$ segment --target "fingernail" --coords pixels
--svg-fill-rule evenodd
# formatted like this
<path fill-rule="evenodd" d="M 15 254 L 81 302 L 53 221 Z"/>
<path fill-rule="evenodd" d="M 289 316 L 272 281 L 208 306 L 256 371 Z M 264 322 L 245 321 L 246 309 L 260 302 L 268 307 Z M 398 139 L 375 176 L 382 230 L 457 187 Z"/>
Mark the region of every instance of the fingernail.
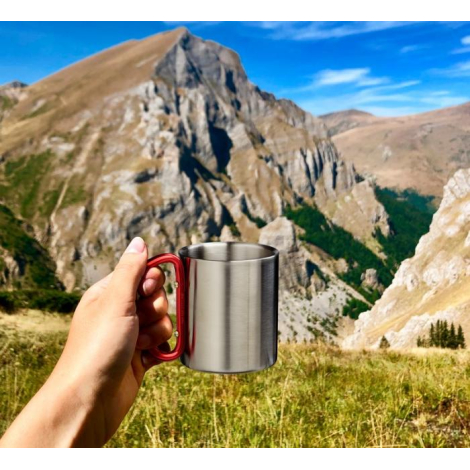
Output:
<path fill-rule="evenodd" d="M 143 291 L 144 295 L 149 295 L 153 293 L 154 292 L 157 285 L 157 281 L 154 279 L 150 278 L 150 279 L 145 280 L 142 286 Z"/>
<path fill-rule="evenodd" d="M 130 243 L 127 248 L 126 247 L 125 253 L 143 253 L 145 249 L 145 243 L 143 239 L 139 237 L 135 237 Z"/>
<path fill-rule="evenodd" d="M 138 349 L 146 349 L 150 347 L 151 345 L 151 340 L 150 336 L 146 334 L 143 334 L 139 336 L 137 341 L 137 345 L 136 345 Z"/>

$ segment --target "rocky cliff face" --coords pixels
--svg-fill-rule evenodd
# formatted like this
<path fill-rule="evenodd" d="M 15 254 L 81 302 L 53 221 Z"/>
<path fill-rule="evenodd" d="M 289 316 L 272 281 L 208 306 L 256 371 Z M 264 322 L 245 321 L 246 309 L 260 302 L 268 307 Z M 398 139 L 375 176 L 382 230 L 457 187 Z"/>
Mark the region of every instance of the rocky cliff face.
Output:
<path fill-rule="evenodd" d="M 397 272 L 392 284 L 370 311 L 361 314 L 355 325 L 354 333 L 345 339 L 344 346 L 350 348 L 377 347 L 381 337 L 385 335 L 393 348 L 404 348 L 416 346 L 417 338 L 428 334 L 431 323 L 435 323 L 438 319 L 461 324 L 467 337 L 470 333 L 470 170 L 459 170 L 449 181 L 445 187 L 442 203 L 433 218 L 429 233 L 421 238 L 414 257 L 404 261 Z"/>
<path fill-rule="evenodd" d="M 26 94 L 4 120 L 0 133 L 0 153 L 3 157 L 0 180 L 0 198 L 33 225 L 38 239 L 48 248 L 57 265 L 58 276 L 69 290 L 91 284 L 111 269 L 131 237 L 138 235 L 145 237 L 152 254 L 176 249 L 188 244 L 221 239 L 270 242 L 283 250 L 282 287 L 305 295 L 325 290 L 322 312 L 337 312 L 346 298 L 356 294 L 335 277 L 332 260 L 299 243 L 296 238 L 296 228 L 282 216 L 285 207 L 303 201 L 314 203 L 357 237 L 367 241 L 377 226 L 386 234 L 388 228 L 386 214 L 366 182 L 359 183 L 353 165 L 341 160 L 322 121 L 303 111 L 293 103 L 264 92 L 249 81 L 236 53 L 215 43 L 197 38 L 183 28 L 143 40 L 125 43 L 72 66 L 28 88 Z M 321 276 L 322 268 L 331 273 L 331 292 Z"/>

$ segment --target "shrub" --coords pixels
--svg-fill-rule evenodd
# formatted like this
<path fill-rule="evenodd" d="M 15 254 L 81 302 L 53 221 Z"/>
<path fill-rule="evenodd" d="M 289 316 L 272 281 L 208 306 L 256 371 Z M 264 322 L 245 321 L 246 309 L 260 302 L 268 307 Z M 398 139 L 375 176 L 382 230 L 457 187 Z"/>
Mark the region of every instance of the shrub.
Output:
<path fill-rule="evenodd" d="M 390 348 L 390 344 L 386 337 L 384 336 L 383 335 L 380 341 L 379 348 L 380 349 L 386 349 Z"/>
<path fill-rule="evenodd" d="M 72 313 L 75 309 L 80 299 L 80 294 L 63 292 L 64 291 L 39 289 L 37 290 L 26 290 L 4 291 L 0 291 L 0 309 L 8 313 L 12 313 L 22 308 L 36 309 L 50 312 L 67 313 Z"/>
<path fill-rule="evenodd" d="M 355 298 L 350 298 L 347 302 L 343 307 L 342 316 L 348 316 L 354 320 L 358 319 L 360 314 L 365 311 L 369 310 L 370 307 L 364 302 L 360 300 Z"/>

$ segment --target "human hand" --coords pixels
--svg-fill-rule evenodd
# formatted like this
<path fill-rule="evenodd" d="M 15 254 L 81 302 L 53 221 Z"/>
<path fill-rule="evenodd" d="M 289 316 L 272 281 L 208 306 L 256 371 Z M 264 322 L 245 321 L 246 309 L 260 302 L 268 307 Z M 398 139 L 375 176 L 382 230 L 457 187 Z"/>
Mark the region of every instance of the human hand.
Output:
<path fill-rule="evenodd" d="M 134 238 L 122 256 L 114 272 L 88 289 L 83 296 L 75 312 L 65 348 L 50 378 L 17 418 L 0 442 L 2 446 L 54 447 L 59 446 L 102 446 L 112 437 L 132 405 L 147 370 L 159 362 L 147 351 L 163 344 L 162 349 L 168 349 L 167 340 L 172 336 L 172 323 L 167 313 L 168 305 L 164 288 L 165 276 L 159 268 L 145 269 L 148 256 L 146 245 L 141 238 Z M 138 291 L 141 297 L 136 301 Z"/>

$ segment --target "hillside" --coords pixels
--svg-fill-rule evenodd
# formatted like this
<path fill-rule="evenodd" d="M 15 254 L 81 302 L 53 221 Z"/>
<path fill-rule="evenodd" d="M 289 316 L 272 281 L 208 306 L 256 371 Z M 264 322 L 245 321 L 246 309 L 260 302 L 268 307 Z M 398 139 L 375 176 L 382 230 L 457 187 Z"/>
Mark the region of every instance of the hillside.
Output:
<path fill-rule="evenodd" d="M 438 211 L 434 215 L 429 233 L 422 237 L 416 249 L 415 255 L 402 263 L 391 285 L 370 311 L 361 314 L 355 325 L 354 333 L 346 338 L 343 345 L 349 348 L 377 347 L 382 336 L 386 337 L 393 349 L 415 347 L 419 336 L 427 336 L 431 325 L 438 320 L 447 320 L 449 324 L 461 325 L 466 336 L 470 338 L 470 239 L 468 235 L 470 231 L 470 170 L 459 170 L 449 181 L 444 189 L 444 195 Z"/>
<path fill-rule="evenodd" d="M 354 164 L 359 173 L 373 175 L 380 186 L 402 190 L 413 189 L 424 195 L 431 195 L 441 198 L 443 186 L 457 170 L 470 167 L 470 102 L 462 105 L 420 114 L 393 118 L 375 118 L 368 121 L 358 121 L 353 117 L 346 121 L 350 124 L 342 124 L 344 131 L 336 133 L 333 140 L 343 158 Z M 345 120 L 344 114 L 336 113 Z"/>
<path fill-rule="evenodd" d="M 333 136 L 354 128 L 365 126 L 380 120 L 380 119 L 369 113 L 359 110 L 351 109 L 349 110 L 320 115 L 319 118 L 323 120 L 328 128 L 330 136 Z"/>

